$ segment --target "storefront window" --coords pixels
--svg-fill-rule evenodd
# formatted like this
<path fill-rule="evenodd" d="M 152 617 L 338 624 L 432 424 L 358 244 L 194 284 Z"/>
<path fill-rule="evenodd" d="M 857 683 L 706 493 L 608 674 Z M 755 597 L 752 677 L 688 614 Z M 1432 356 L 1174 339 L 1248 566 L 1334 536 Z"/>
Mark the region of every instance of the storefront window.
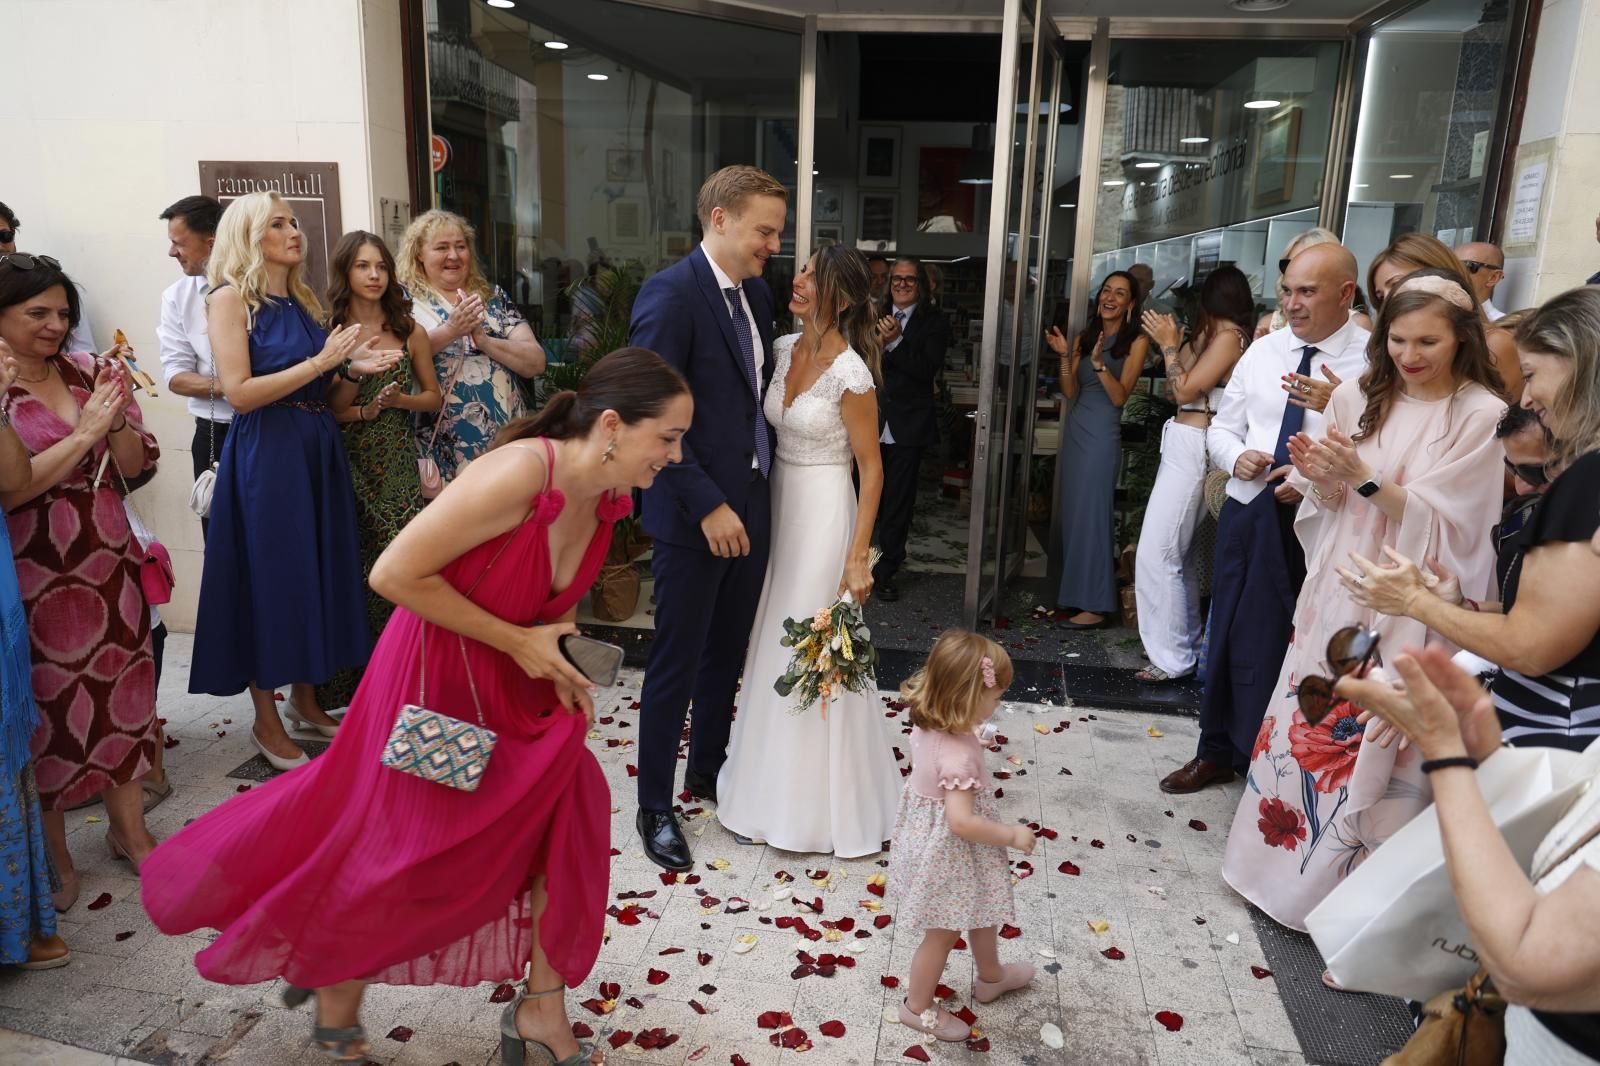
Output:
<path fill-rule="evenodd" d="M 785 253 L 769 262 L 768 276 L 782 307 L 794 272 L 792 233 L 800 47 L 798 34 L 603 0 L 520 0 L 513 9 L 492 8 L 478 0 L 425 0 L 433 135 L 436 202 L 473 222 L 485 270 L 523 310 L 553 358 L 559 359 L 570 324 L 572 286 L 608 267 L 620 268 L 632 286 L 691 251 L 700 237 L 694 202 L 703 177 L 726 164 L 755 162 L 791 187 L 791 231 L 784 233 Z"/>
<path fill-rule="evenodd" d="M 1451 247 L 1477 239 L 1485 191 L 1485 176 L 1508 56 L 1509 3 L 1475 0 L 1431 0 L 1383 25 L 1371 38 L 1360 105 L 1344 238 L 1363 264 L 1402 232 L 1432 233 Z"/>
<path fill-rule="evenodd" d="M 1168 304 L 1221 263 L 1233 263 L 1251 277 L 1256 296 L 1269 300 L 1277 285 L 1276 259 L 1291 236 L 1315 224 L 1331 127 L 1341 47 L 1332 41 L 1113 41 L 1105 114 L 1091 287 L 1108 272 L 1142 262 L 1153 268 L 1155 296 Z"/>

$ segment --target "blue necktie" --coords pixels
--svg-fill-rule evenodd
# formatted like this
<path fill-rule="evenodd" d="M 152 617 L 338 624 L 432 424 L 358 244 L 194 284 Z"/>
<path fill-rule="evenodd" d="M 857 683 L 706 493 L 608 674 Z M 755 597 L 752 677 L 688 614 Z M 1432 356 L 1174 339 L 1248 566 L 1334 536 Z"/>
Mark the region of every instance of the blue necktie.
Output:
<path fill-rule="evenodd" d="M 745 314 L 739 286 L 722 290 L 729 304 L 730 316 L 736 339 L 740 347 L 744 370 L 756 402 L 755 425 L 756 429 L 755 448 L 758 466 L 763 478 L 769 475 L 771 462 L 768 432 L 754 360 L 754 344 L 749 321 Z"/>
<path fill-rule="evenodd" d="M 903 330 L 904 325 L 906 318 L 906 312 L 903 310 L 896 310 L 894 313 L 894 317 L 899 327 Z"/>
<path fill-rule="evenodd" d="M 1306 412 L 1304 407 L 1286 401 L 1285 409 L 1279 431 L 1273 457 L 1274 468 L 1288 464 L 1290 460 L 1287 445 L 1288 440 L 1302 429 Z M 1313 357 L 1319 350 L 1314 346 L 1308 345 L 1303 348 L 1303 354 L 1296 373 L 1302 376 L 1309 376 Z"/>

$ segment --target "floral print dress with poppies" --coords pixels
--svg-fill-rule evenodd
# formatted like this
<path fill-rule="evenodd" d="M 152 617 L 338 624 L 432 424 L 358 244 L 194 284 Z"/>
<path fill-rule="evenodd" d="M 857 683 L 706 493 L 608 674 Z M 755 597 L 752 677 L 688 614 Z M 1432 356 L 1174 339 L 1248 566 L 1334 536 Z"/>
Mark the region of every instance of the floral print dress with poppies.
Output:
<path fill-rule="evenodd" d="M 149 611 L 138 577 L 142 554 L 131 532 L 122 501 L 122 482 L 110 468 L 97 490 L 91 484 L 107 445 L 104 438 L 56 485 L 5 514 L 31 639 L 32 683 L 41 719 L 31 744 L 41 804 L 45 810 L 64 810 L 145 774 L 153 764 L 156 743 L 155 682 Z M 75 428 L 21 386 L 13 386 L 3 400 L 16 432 L 32 456 L 69 436 Z M 80 353 L 52 359 L 80 408 L 89 398 L 94 372 L 92 355 Z M 140 408 L 132 402 L 123 413 L 143 444 L 143 468 L 126 482 L 134 488 L 152 476 L 159 453 L 154 437 L 144 429 Z"/>
<path fill-rule="evenodd" d="M 1494 545 L 1488 532 L 1500 510 L 1502 452 L 1492 433 L 1505 404 L 1485 389 L 1469 384 L 1449 399 L 1428 402 L 1397 395 L 1380 431 L 1357 444 L 1364 462 L 1407 491 L 1406 508 L 1399 522 L 1350 490 L 1326 508 L 1296 474 L 1290 479 L 1305 495 L 1294 526 L 1307 555 L 1307 577 L 1296 603 L 1293 633 L 1276 688 L 1252 751 L 1246 786 L 1228 837 L 1222 873 L 1229 884 L 1281 924 L 1303 930 L 1306 915 L 1379 844 L 1428 805 L 1432 797 L 1413 751 L 1368 744 L 1355 707 L 1339 701 L 1319 723 L 1309 723 L 1297 707 L 1300 678 L 1330 673 L 1324 657 L 1330 636 L 1352 623 L 1377 629 L 1384 657 L 1439 639 L 1414 620 L 1377 615 L 1355 605 L 1336 574 L 1354 551 L 1371 560 L 1383 560 L 1386 545 L 1419 562 L 1430 556 L 1459 578 L 1467 597 L 1492 600 Z M 1354 379 L 1336 389 L 1327 409 L 1329 423 L 1354 434 L 1366 401 Z"/>

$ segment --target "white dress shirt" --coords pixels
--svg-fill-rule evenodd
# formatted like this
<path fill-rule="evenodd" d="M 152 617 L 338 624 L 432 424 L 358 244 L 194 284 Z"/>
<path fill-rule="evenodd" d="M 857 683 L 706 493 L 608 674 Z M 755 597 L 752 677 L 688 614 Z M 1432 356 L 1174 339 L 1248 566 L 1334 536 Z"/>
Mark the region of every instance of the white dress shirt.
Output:
<path fill-rule="evenodd" d="M 1289 396 L 1283 389 L 1283 376 L 1297 371 L 1306 342 L 1294 336 L 1291 328 L 1283 328 L 1256 340 L 1235 365 L 1220 405 L 1207 431 L 1207 445 L 1213 463 L 1231 474 L 1240 455 L 1248 449 L 1273 454 Z M 1341 381 L 1356 378 L 1365 370 L 1369 332 L 1349 318 L 1338 331 L 1314 345 L 1318 350 L 1311 361 L 1310 376 L 1322 380 L 1320 369 L 1325 364 Z M 1230 476 L 1226 489 L 1228 496 L 1242 504 L 1251 502 L 1266 486 L 1264 475 L 1248 482 Z M 1301 431 L 1317 437 L 1323 432 L 1324 415 L 1307 408 Z"/>
<path fill-rule="evenodd" d="M 889 313 L 900 318 L 901 334 L 884 347 L 885 354 L 896 349 L 904 338 L 904 331 L 917 308 L 918 304 L 915 302 L 903 308 L 890 305 Z M 880 443 L 892 445 L 896 443 L 886 420 L 880 438 Z"/>
<path fill-rule="evenodd" d="M 206 297 L 209 287 L 206 278 L 185 275 L 163 291 L 158 329 L 159 356 L 167 389 L 171 390 L 173 378 L 181 372 L 195 373 L 208 378 L 214 373 L 206 313 Z M 234 412 L 224 396 L 219 383 L 214 403 L 209 397 L 185 397 L 187 409 L 196 418 L 227 422 L 233 418 Z"/>
<path fill-rule="evenodd" d="M 1490 323 L 1494 322 L 1505 316 L 1505 312 L 1501 311 L 1493 304 L 1492 299 L 1487 299 L 1482 302 L 1482 309 Z"/>
<path fill-rule="evenodd" d="M 762 403 L 762 397 L 759 393 L 760 384 L 765 360 L 765 352 L 760 332 L 757 327 L 755 318 L 742 289 L 742 285 L 737 286 L 722 269 L 702 241 L 701 248 L 711 268 L 716 282 L 723 297 L 723 305 L 727 306 L 726 289 L 738 287 L 740 305 L 748 322 L 752 342 L 755 376 L 758 393 L 755 398 L 758 406 Z M 755 456 L 752 460 L 752 468 L 759 468 L 759 458 Z"/>

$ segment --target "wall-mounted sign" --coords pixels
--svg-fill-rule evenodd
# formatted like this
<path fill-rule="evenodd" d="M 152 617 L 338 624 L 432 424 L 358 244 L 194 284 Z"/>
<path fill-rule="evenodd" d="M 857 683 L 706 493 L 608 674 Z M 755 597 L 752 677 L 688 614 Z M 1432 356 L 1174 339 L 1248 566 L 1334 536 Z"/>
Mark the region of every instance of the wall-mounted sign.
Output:
<path fill-rule="evenodd" d="M 306 277 L 309 285 L 320 297 L 326 290 L 332 249 L 343 233 L 337 162 L 318 162 L 200 161 L 199 166 L 201 191 L 227 205 L 241 196 L 254 192 L 275 191 L 293 208 L 304 238 Z"/>
<path fill-rule="evenodd" d="M 398 253 L 406 229 L 412 218 L 411 203 L 407 201 L 385 198 L 380 198 L 380 233 L 393 255 Z"/>
<path fill-rule="evenodd" d="M 430 155 L 432 172 L 437 173 L 442 171 L 449 161 L 451 154 L 451 148 L 448 141 L 443 137 L 437 134 L 432 134 L 430 140 Z"/>

